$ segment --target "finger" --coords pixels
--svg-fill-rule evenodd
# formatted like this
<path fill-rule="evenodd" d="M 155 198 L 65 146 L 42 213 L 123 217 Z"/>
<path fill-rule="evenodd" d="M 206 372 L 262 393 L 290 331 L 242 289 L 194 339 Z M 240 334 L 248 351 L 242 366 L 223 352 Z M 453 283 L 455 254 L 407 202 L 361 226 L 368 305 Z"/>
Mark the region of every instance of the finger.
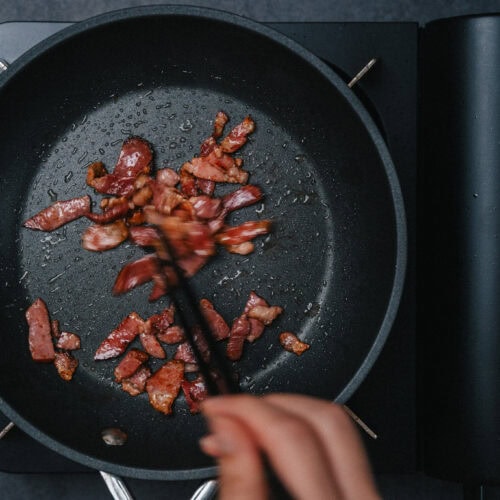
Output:
<path fill-rule="evenodd" d="M 209 455 L 218 459 L 219 469 L 219 498 L 223 500 L 258 500 L 267 498 L 267 488 L 261 463 L 260 453 L 249 432 L 243 425 L 233 418 L 218 416 L 208 421 L 211 434 L 201 439 L 200 444 L 203 451 Z"/>
<path fill-rule="evenodd" d="M 284 394 L 274 394 L 263 397 L 266 401 L 307 421 L 316 431 L 325 445 L 327 452 L 332 473 L 337 478 L 340 489 L 345 498 L 361 498 L 366 499 L 379 498 L 369 463 L 359 434 L 353 423 L 342 407 L 332 403 L 305 396 Z"/>
<path fill-rule="evenodd" d="M 202 410 L 209 418 L 219 416 L 230 416 L 237 419 L 249 429 L 259 447 L 265 452 L 274 470 L 290 493 L 297 499 L 331 499 L 339 498 L 334 479 L 331 474 L 327 455 L 318 436 L 309 423 L 305 420 L 289 412 L 261 399 L 247 395 L 212 397 L 202 404 Z"/>

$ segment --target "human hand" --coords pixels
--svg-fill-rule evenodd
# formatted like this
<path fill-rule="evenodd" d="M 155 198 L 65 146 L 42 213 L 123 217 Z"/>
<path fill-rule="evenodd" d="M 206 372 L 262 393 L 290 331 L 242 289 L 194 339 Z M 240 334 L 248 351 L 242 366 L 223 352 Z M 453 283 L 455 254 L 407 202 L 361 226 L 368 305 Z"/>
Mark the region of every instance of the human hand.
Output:
<path fill-rule="evenodd" d="M 273 394 L 260 397 L 245 395 L 219 396 L 207 399 L 202 406 L 211 433 L 200 440 L 203 452 L 219 460 L 220 500 L 258 500 L 267 498 L 269 494 L 261 455 L 265 454 L 272 468 L 292 497 L 299 500 L 374 500 L 380 498 L 373 479 L 369 463 L 360 438 L 351 420 L 342 407 L 329 402 L 306 396 L 285 394 Z"/>

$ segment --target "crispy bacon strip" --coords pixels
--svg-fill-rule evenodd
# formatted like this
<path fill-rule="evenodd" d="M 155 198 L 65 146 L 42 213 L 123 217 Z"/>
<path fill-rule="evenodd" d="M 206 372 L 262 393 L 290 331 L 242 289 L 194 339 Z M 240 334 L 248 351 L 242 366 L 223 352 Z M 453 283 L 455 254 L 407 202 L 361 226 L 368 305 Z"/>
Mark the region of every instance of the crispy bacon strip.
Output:
<path fill-rule="evenodd" d="M 185 369 L 186 372 L 198 371 L 197 361 L 196 357 L 188 341 L 179 345 L 174 356 L 174 359 L 182 360 L 186 364 Z M 193 329 L 193 336 L 201 355 L 208 361 L 210 353 L 208 345 L 198 326 L 194 326 Z"/>
<path fill-rule="evenodd" d="M 80 349 L 81 342 L 80 337 L 76 334 L 70 332 L 62 331 L 57 341 L 56 348 L 64 350 L 75 350 Z"/>
<path fill-rule="evenodd" d="M 59 321 L 56 319 L 55 319 L 51 321 L 51 332 L 52 336 L 54 339 L 58 339 L 60 337 L 61 333 Z"/>
<path fill-rule="evenodd" d="M 214 148 L 217 144 L 216 140 L 222 135 L 224 127 L 229 119 L 227 115 L 223 111 L 219 111 L 216 115 L 213 126 L 213 130 L 212 135 L 207 138 L 200 146 L 200 156 L 206 156 L 212 152 Z"/>
<path fill-rule="evenodd" d="M 113 288 L 113 294 L 118 295 L 129 291 L 134 288 L 152 280 L 154 276 L 158 271 L 158 262 L 157 257 L 153 254 L 149 254 L 145 256 L 129 263 L 124 266 L 119 273 L 115 281 Z"/>
<path fill-rule="evenodd" d="M 244 120 L 231 131 L 223 140 L 220 145 L 222 151 L 228 153 L 232 153 L 238 150 L 246 143 L 248 134 L 252 133 L 255 129 L 255 124 L 251 117 L 247 116 Z"/>
<path fill-rule="evenodd" d="M 250 332 L 247 337 L 248 342 L 253 342 L 261 336 L 265 328 L 264 323 L 258 319 L 253 318 L 249 318 L 250 326 Z M 251 291 L 248 299 L 244 309 L 244 313 L 248 314 L 251 309 L 256 306 L 260 306 L 269 307 L 267 301 L 258 295 L 253 291 Z"/>
<path fill-rule="evenodd" d="M 200 195 L 202 196 L 192 197 L 188 200 L 193 206 L 197 217 L 201 219 L 211 219 L 217 217 L 220 213 L 222 204 L 222 200 L 218 198 L 212 198 L 207 195 Z"/>
<path fill-rule="evenodd" d="M 284 349 L 295 354 L 299 356 L 303 354 L 307 350 L 310 348 L 310 345 L 306 343 L 300 341 L 294 333 L 290 332 L 282 332 L 279 337 L 280 344 L 282 345 Z"/>
<path fill-rule="evenodd" d="M 251 242 L 245 242 L 235 245 L 226 245 L 225 248 L 228 252 L 235 254 L 243 255 L 247 255 L 253 252 L 255 248 L 255 245 Z"/>
<path fill-rule="evenodd" d="M 115 379 L 116 382 L 122 382 L 123 379 L 129 378 L 138 370 L 140 366 L 144 364 L 149 358 L 148 354 L 144 352 L 134 348 L 129 350 L 120 362 L 116 367 L 114 371 Z"/>
<path fill-rule="evenodd" d="M 114 200 L 112 204 L 108 205 L 102 213 L 95 213 L 91 212 L 85 215 L 88 219 L 98 224 L 106 224 L 117 220 L 126 216 L 130 209 L 129 202 L 126 197 L 122 197 Z"/>
<path fill-rule="evenodd" d="M 260 188 L 255 185 L 249 184 L 238 189 L 224 196 L 222 199 L 223 206 L 226 212 L 230 212 L 253 204 L 259 201 L 263 198 L 263 194 Z"/>
<path fill-rule="evenodd" d="M 157 212 L 166 215 L 170 215 L 175 208 L 185 200 L 184 196 L 177 189 L 164 184 L 152 183 L 153 197 L 153 204 Z"/>
<path fill-rule="evenodd" d="M 198 179 L 200 178 L 196 179 L 196 185 L 199 190 L 204 194 L 210 196 L 212 196 L 214 192 L 215 188 L 215 182 L 209 180 L 203 179 Z"/>
<path fill-rule="evenodd" d="M 140 394 L 145 391 L 146 384 L 147 380 L 151 375 L 150 369 L 146 366 L 142 366 L 130 377 L 122 380 L 122 389 L 127 392 L 132 396 L 136 396 Z"/>
<path fill-rule="evenodd" d="M 129 237 L 133 243 L 141 247 L 156 247 L 160 239 L 160 235 L 158 231 L 155 227 L 151 226 L 135 226 L 130 228 L 129 229 Z"/>
<path fill-rule="evenodd" d="M 52 231 L 67 223 L 77 219 L 89 213 L 91 205 L 90 201 L 90 197 L 88 195 L 63 201 L 59 201 L 42 210 L 22 224 L 27 228 L 44 231 Z"/>
<path fill-rule="evenodd" d="M 174 344 L 182 342 L 185 340 L 184 330 L 180 326 L 176 325 L 172 325 L 157 334 L 158 340 L 167 344 Z"/>
<path fill-rule="evenodd" d="M 146 387 L 151 405 L 157 410 L 167 415 L 171 414 L 173 404 L 180 390 L 182 382 L 184 378 L 184 362 L 177 360 L 170 360 L 165 364 L 147 380 Z"/>
<path fill-rule="evenodd" d="M 226 350 L 227 357 L 232 361 L 236 361 L 240 359 L 243 351 L 244 342 L 250 331 L 250 324 L 246 315 L 243 314 L 235 320 L 232 325 L 229 339 Z"/>
<path fill-rule="evenodd" d="M 116 329 L 112 331 L 106 339 L 99 346 L 94 356 L 94 360 L 103 360 L 116 357 L 123 353 L 127 347 L 135 338 L 139 334 L 144 330 L 144 322 L 140 316 L 136 313 L 132 311 L 120 324 Z"/>
<path fill-rule="evenodd" d="M 146 327 L 143 332 L 140 333 L 140 341 L 144 349 L 147 353 L 153 357 L 160 359 L 164 359 L 166 356 L 165 352 L 162 347 L 155 335 L 152 333 L 151 328 Z M 148 325 L 148 322 L 145 323 Z"/>
<path fill-rule="evenodd" d="M 278 306 L 265 306 L 257 305 L 250 309 L 248 313 L 248 317 L 259 320 L 266 326 L 271 324 L 277 316 L 281 314 L 284 309 Z"/>
<path fill-rule="evenodd" d="M 77 359 L 73 357 L 70 353 L 64 351 L 55 353 L 54 364 L 57 370 L 59 375 L 63 380 L 68 381 L 72 379 L 75 372 L 79 364 Z"/>
<path fill-rule="evenodd" d="M 167 186 L 174 187 L 179 183 L 180 179 L 179 174 L 170 168 L 164 168 L 158 170 L 156 176 L 156 181 L 162 184 L 166 184 Z"/>
<path fill-rule="evenodd" d="M 199 376 L 194 380 L 192 381 L 183 380 L 182 384 L 182 388 L 188 405 L 191 413 L 194 414 L 199 413 L 200 409 L 200 403 L 205 400 L 208 395 L 208 391 L 205 384 L 203 377 Z"/>
<path fill-rule="evenodd" d="M 215 236 L 217 243 L 224 245 L 238 245 L 253 239 L 260 235 L 268 234 L 271 229 L 271 220 L 261 220 L 259 221 L 249 221 L 237 226 L 229 227 L 222 230 Z"/>
<path fill-rule="evenodd" d="M 149 143 L 143 139 L 138 137 L 132 137 L 124 141 L 117 163 L 112 173 L 107 174 L 102 164 L 96 163 L 89 166 L 87 174 L 87 183 L 97 191 L 101 193 L 128 197 L 133 194 L 136 188 L 135 183 L 136 178 L 142 174 L 149 174 L 151 169 L 152 156 L 152 150 Z"/>
<path fill-rule="evenodd" d="M 181 189 L 182 193 L 186 196 L 196 196 L 199 194 L 197 185 L 195 177 L 188 172 L 186 168 L 181 167 L 180 172 L 180 179 Z"/>
<path fill-rule="evenodd" d="M 230 333 L 230 329 L 223 317 L 216 311 L 212 303 L 207 299 L 200 299 L 200 305 L 201 311 L 205 318 L 210 328 L 212 333 L 217 340 L 221 340 L 227 338 Z"/>
<path fill-rule="evenodd" d="M 98 224 L 90 226 L 86 229 L 82 236 L 82 245 L 86 250 L 93 251 L 105 251 L 116 247 L 126 240 L 129 232 L 128 228 L 123 220 L 117 220 L 117 221 L 104 225 Z"/>
<path fill-rule="evenodd" d="M 206 157 L 195 157 L 189 162 L 184 163 L 182 169 L 194 176 L 203 179 L 215 182 L 233 183 L 246 184 L 248 177 L 248 173 L 237 166 L 233 158 L 227 155 L 219 157 L 216 155 L 215 150 Z"/>
<path fill-rule="evenodd" d="M 169 326 L 173 324 L 174 320 L 175 312 L 175 307 L 172 303 L 170 306 L 165 308 L 162 312 L 153 315 L 147 320 L 150 325 L 153 334 L 157 334 L 165 331 Z"/>
<path fill-rule="evenodd" d="M 47 308 L 45 303 L 41 298 L 37 298 L 30 306 L 25 313 L 29 329 L 29 347 L 33 360 L 39 362 L 52 362 L 55 357 L 55 353 L 51 335 L 51 325 Z"/>

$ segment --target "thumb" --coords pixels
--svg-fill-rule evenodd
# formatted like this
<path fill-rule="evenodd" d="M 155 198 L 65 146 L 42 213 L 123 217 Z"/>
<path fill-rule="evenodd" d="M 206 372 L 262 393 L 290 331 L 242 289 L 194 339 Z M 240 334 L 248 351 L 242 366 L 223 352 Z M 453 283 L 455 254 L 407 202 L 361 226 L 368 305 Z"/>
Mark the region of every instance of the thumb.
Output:
<path fill-rule="evenodd" d="M 200 439 L 200 446 L 205 453 L 217 459 L 219 466 L 219 481 L 220 485 L 219 500 L 260 500 L 268 498 L 268 489 L 265 479 L 259 451 L 253 440 L 250 432 L 239 422 L 235 419 L 224 416 L 217 416 L 208 420 L 209 427 L 211 434 Z"/>

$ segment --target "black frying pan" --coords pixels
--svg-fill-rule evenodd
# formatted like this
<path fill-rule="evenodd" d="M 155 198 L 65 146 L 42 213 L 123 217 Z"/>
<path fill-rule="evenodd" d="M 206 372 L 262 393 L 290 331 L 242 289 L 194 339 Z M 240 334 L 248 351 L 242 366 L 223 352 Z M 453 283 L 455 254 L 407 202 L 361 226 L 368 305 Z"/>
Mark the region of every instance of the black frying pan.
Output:
<path fill-rule="evenodd" d="M 342 80 L 314 56 L 285 37 L 261 25 L 221 12 L 185 7 L 155 7 L 121 11 L 79 23 L 50 38 L 22 57 L 0 78 L 1 258 L 2 347 L 0 351 L 0 409 L 24 430 L 49 447 L 85 465 L 126 476 L 169 479 L 206 477 L 214 474 L 213 463 L 199 451 L 197 441 L 204 431 L 202 417 L 190 415 L 182 397 L 177 400 L 174 417 L 166 417 L 149 407 L 146 394 L 133 399 L 111 382 L 115 361 L 95 363 L 92 358 L 98 344 L 132 309 L 146 317 L 168 303 L 147 304 L 148 286 L 118 298 L 111 295 L 113 281 L 122 264 L 142 254 L 141 250 L 127 245 L 103 254 L 88 253 L 80 247 L 80 235 L 89 222 L 80 220 L 49 234 L 21 229 L 21 222 L 56 199 L 68 199 L 86 192 L 98 199 L 85 184 L 86 164 L 99 158 L 112 168 L 124 139 L 131 134 L 145 137 L 154 144 L 157 166 L 178 166 L 197 152 L 200 143 L 209 133 L 217 110 L 224 109 L 235 124 L 250 112 L 258 128 L 241 152 L 253 183 L 260 185 L 266 194 L 264 206 L 246 208 L 233 216 L 233 223 L 262 217 L 274 219 L 274 234 L 258 243 L 256 252 L 247 258 L 222 252 L 191 281 L 199 296 L 209 297 L 228 320 L 239 314 L 251 289 L 286 311 L 258 342 L 246 348 L 239 366 L 243 388 L 255 392 L 294 391 L 345 402 L 364 378 L 381 349 L 394 319 L 403 283 L 406 243 L 403 205 L 398 182 L 387 149 L 369 116 Z M 83 347 L 77 354 L 81 364 L 71 384 L 58 378 L 53 366 L 34 363 L 29 356 L 24 310 L 38 295 L 44 298 L 53 317 L 82 337 Z M 291 329 L 312 345 L 300 359 L 282 350 L 277 341 L 278 332 Z M 119 425 L 130 437 L 124 447 L 106 447 L 101 438 L 101 429 Z"/>

